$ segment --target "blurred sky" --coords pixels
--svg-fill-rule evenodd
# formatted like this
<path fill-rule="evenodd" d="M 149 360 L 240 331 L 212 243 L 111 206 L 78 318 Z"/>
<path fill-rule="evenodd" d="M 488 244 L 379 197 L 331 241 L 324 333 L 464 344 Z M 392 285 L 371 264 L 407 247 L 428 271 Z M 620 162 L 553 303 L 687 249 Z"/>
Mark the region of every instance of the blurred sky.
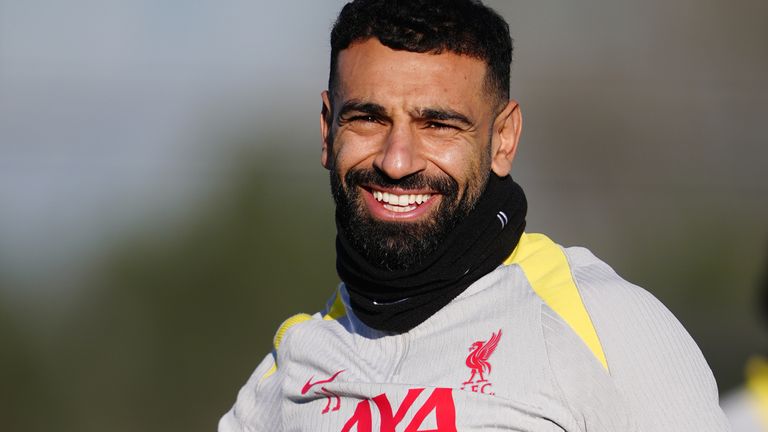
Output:
<path fill-rule="evenodd" d="M 271 109 L 281 105 L 299 113 L 289 121 L 315 126 L 315 116 L 308 117 L 301 100 L 310 95 L 314 107 L 323 84 L 327 60 L 326 35 L 340 2 L 205 1 L 100 1 L 0 0 L 0 265 L 28 278 L 60 272 L 85 261 L 82 254 L 96 253 L 112 232 L 147 216 L 180 211 L 198 190 L 214 182 L 225 142 L 208 139 L 213 136 L 269 123 L 278 117 Z M 303 13 L 294 13 L 299 5 Z M 54 284 L 40 284 L 56 289 Z"/>

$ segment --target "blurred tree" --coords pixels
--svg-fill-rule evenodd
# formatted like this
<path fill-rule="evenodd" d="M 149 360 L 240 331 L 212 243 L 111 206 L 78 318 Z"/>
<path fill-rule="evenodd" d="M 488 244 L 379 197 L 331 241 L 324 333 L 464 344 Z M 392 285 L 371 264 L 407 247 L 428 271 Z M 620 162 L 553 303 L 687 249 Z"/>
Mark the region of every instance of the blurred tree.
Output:
<path fill-rule="evenodd" d="M 284 169 L 291 155 L 261 154 L 236 157 L 236 166 L 230 173 L 234 180 L 207 199 L 200 214 L 175 227 L 166 227 L 164 232 L 134 234 L 117 243 L 84 289 L 84 300 L 67 324 L 61 327 L 44 355 L 45 368 L 56 376 L 56 387 L 48 401 L 60 411 L 43 417 L 40 430 L 79 431 L 175 431 L 214 430 L 218 418 L 231 406 L 238 390 L 261 359 L 271 350 L 270 340 L 288 310 L 313 312 L 320 309 L 335 287 L 332 208 L 325 182 L 296 178 L 295 171 Z M 20 349 L 9 362 L 29 368 L 29 355 Z M 47 389 L 52 383 L 31 382 L 30 393 Z M 18 408 L 18 418 L 27 417 L 34 404 Z"/>

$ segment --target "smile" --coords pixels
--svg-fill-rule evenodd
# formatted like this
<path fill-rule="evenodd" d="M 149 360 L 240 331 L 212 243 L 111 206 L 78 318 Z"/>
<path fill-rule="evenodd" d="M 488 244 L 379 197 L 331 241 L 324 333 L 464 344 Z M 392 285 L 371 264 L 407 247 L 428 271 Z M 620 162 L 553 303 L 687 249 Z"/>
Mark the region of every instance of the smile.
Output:
<path fill-rule="evenodd" d="M 373 190 L 372 194 L 376 201 L 384 203 L 383 207 L 391 211 L 399 213 L 413 211 L 420 205 L 426 202 L 431 198 L 431 194 L 408 194 L 398 195 L 386 192 L 377 191 Z"/>

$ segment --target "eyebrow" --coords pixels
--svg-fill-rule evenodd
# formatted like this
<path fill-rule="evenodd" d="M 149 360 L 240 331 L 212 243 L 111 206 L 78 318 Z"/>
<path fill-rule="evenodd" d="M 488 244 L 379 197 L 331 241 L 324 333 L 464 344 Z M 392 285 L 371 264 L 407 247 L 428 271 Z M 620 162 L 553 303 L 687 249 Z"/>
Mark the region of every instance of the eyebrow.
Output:
<path fill-rule="evenodd" d="M 375 103 L 361 101 L 353 99 L 344 102 L 339 111 L 338 117 L 341 118 L 343 117 L 351 112 L 355 112 L 364 113 L 379 118 L 383 118 L 387 117 L 386 110 L 383 106 Z"/>
<path fill-rule="evenodd" d="M 455 121 L 469 127 L 474 126 L 474 122 L 467 116 L 451 109 L 439 108 L 423 108 L 423 109 L 418 110 L 419 117 L 425 120 L 440 121 Z"/>

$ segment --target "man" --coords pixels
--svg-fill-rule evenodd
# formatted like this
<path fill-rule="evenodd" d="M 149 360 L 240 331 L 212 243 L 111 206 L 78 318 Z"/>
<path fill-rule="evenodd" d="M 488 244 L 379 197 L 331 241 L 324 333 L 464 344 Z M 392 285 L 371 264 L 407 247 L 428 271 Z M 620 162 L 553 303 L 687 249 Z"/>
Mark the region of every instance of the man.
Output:
<path fill-rule="evenodd" d="M 328 90 L 322 94 L 322 165 L 329 170 L 337 222 L 337 270 L 343 282 L 323 312 L 313 316 L 301 314 L 288 319 L 275 334 L 275 350 L 263 360 L 241 392 L 233 409 L 220 420 L 219 431 L 481 431 L 727 431 L 712 375 L 697 346 L 673 316 L 651 295 L 621 279 L 607 266 L 583 248 L 562 249 L 543 235 L 524 233 L 526 205 L 524 193 L 509 177 L 521 131 L 521 108 L 509 98 L 509 72 L 512 48 L 507 25 L 496 13 L 474 0 L 355 0 L 343 8 L 331 33 L 331 64 Z"/>

